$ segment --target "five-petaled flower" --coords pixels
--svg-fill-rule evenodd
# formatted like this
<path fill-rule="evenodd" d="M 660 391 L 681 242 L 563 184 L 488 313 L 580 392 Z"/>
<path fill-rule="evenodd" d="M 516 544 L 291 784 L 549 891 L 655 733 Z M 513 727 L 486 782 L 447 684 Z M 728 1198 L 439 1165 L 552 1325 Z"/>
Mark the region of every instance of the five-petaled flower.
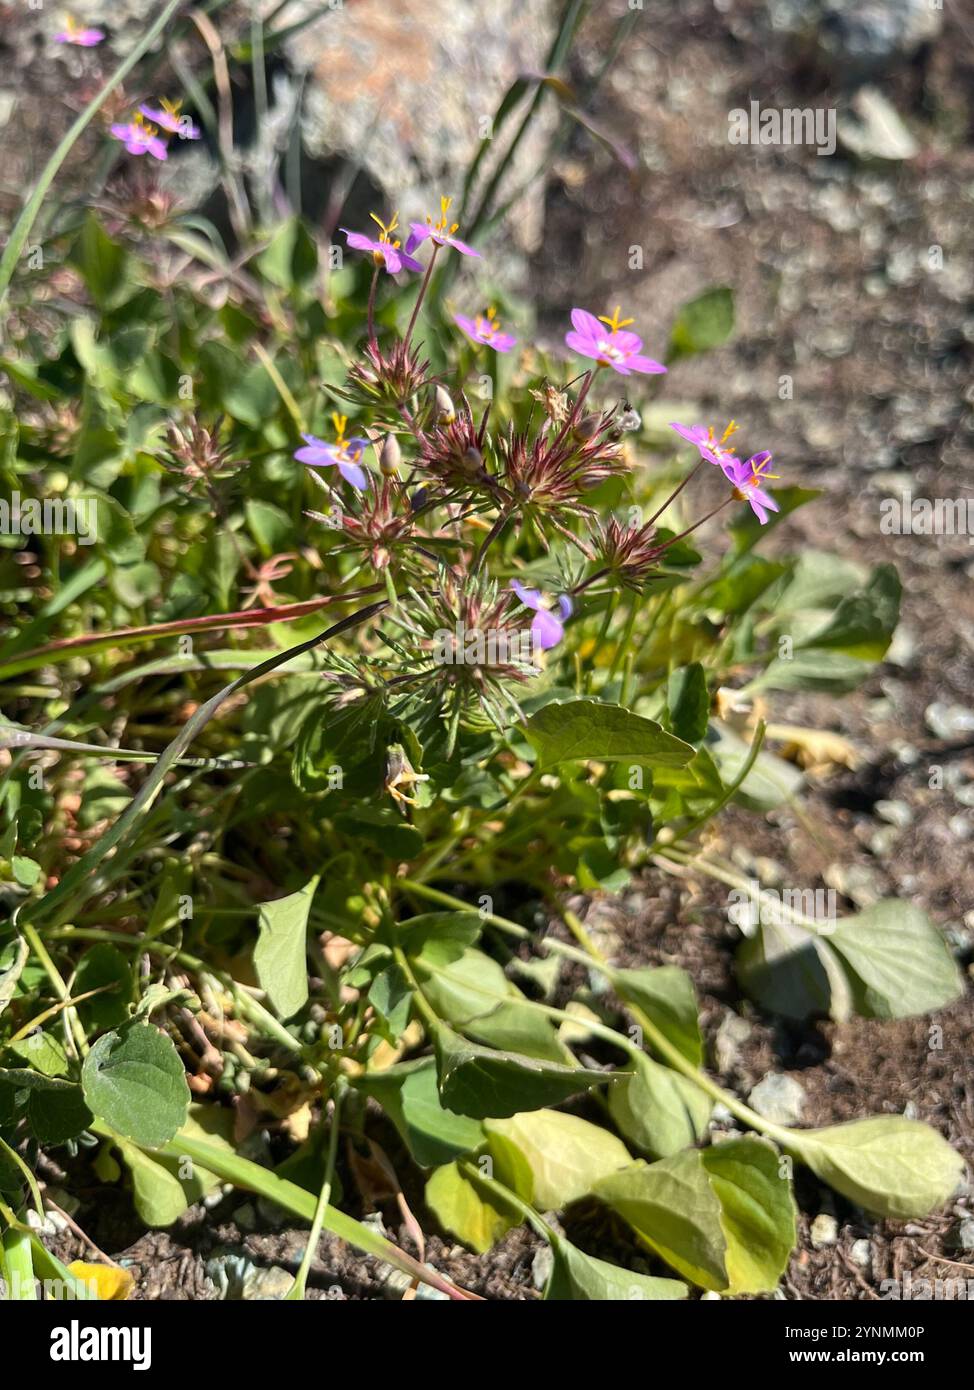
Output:
<path fill-rule="evenodd" d="M 140 156 L 148 153 L 158 160 L 163 161 L 168 157 L 166 141 L 159 137 L 157 128 L 146 121 L 141 112 L 137 112 L 129 123 L 111 124 L 110 131 L 113 137 L 121 141 L 129 153 Z"/>
<path fill-rule="evenodd" d="M 459 314 L 454 315 L 454 321 L 473 341 L 484 344 L 501 353 L 508 353 L 518 340 L 514 336 L 500 331 L 500 326 L 494 307 L 488 307 L 484 315 L 478 314 L 475 319 Z"/>
<path fill-rule="evenodd" d="M 404 269 L 416 272 L 422 270 L 422 265 L 409 254 L 411 248 L 408 243 L 406 250 L 401 249 L 400 239 L 393 240 L 393 234 L 398 226 L 398 213 L 394 213 L 388 224 L 384 223 L 376 214 L 370 212 L 370 217 L 375 221 L 380 230 L 378 239 L 343 228 L 339 229 L 346 235 L 347 245 L 352 249 L 366 252 L 370 254 L 376 266 L 383 267 L 391 276 Z"/>
<path fill-rule="evenodd" d="M 536 613 L 531 625 L 532 637 L 537 646 L 544 650 L 548 650 L 559 644 L 564 637 L 564 623 L 572 616 L 573 606 L 569 595 L 561 595 L 557 600 L 560 617 L 542 605 L 541 591 L 527 588 L 515 579 L 511 579 L 510 585 L 523 605 Z"/>
<path fill-rule="evenodd" d="M 94 47 L 105 39 L 105 34 L 103 30 L 93 27 L 82 27 L 72 17 L 68 16 L 65 21 L 65 29 L 54 36 L 55 42 L 85 47 Z"/>
<path fill-rule="evenodd" d="M 431 238 L 437 247 L 445 245 L 452 247 L 462 254 L 479 258 L 481 253 L 455 237 L 454 233 L 459 229 L 459 223 L 448 223 L 448 212 L 453 200 L 447 197 L 441 197 L 441 217 L 435 224 L 429 214 L 425 223 L 416 222 L 410 223 L 411 233 L 406 244 L 406 252 L 411 253 L 426 239 Z"/>
<path fill-rule="evenodd" d="M 733 419 L 727 426 L 720 438 L 716 438 L 713 428 L 701 425 L 688 426 L 675 422 L 670 422 L 670 426 L 684 439 L 696 447 L 702 459 L 718 466 L 732 461 L 736 462 L 736 449 L 726 443 L 739 428 Z"/>
<path fill-rule="evenodd" d="M 361 437 L 346 438 L 345 431 L 348 422 L 346 416 L 333 413 L 332 418 L 336 435 L 335 441 L 330 444 L 310 434 L 302 434 L 307 446 L 297 450 L 293 456 L 296 460 L 313 468 L 337 466 L 342 477 L 358 490 L 363 491 L 368 488 L 368 475 L 359 462 L 370 441 Z"/>
<path fill-rule="evenodd" d="M 193 140 L 200 139 L 200 128 L 187 117 L 181 114 L 182 102 L 171 102 L 162 97 L 158 108 L 145 104 L 140 105 L 139 111 L 145 117 L 168 134 L 177 135 L 181 138 Z"/>
<path fill-rule="evenodd" d="M 636 333 L 625 331 L 633 319 L 620 319 L 618 306 L 611 318 L 595 316 L 579 308 L 573 309 L 571 315 L 573 330 L 566 333 L 565 342 L 570 349 L 580 355 L 594 359 L 601 365 L 607 365 L 620 374 L 628 375 L 634 372 L 646 374 L 666 373 L 667 367 L 642 354 L 642 340 Z"/>
<path fill-rule="evenodd" d="M 748 503 L 763 526 L 768 520 L 768 513 L 780 511 L 778 503 L 761 487 L 762 482 L 775 479 L 779 476 L 766 472 L 772 461 L 772 454 L 768 451 L 761 451 L 744 461 L 733 459 L 721 463 L 721 468 L 733 488 L 735 497 Z"/>

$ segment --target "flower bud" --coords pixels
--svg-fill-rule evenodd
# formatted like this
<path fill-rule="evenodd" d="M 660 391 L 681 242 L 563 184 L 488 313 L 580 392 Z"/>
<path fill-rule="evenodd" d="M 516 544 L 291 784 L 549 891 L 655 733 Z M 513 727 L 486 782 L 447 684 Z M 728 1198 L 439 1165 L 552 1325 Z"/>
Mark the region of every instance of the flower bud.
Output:
<path fill-rule="evenodd" d="M 462 458 L 462 464 L 464 471 L 473 474 L 479 474 L 483 472 L 484 468 L 484 462 L 483 457 L 479 449 L 472 445 L 464 451 Z"/>
<path fill-rule="evenodd" d="M 456 412 L 454 404 L 449 394 L 441 385 L 437 385 L 435 391 L 435 403 L 437 415 L 439 422 L 445 424 L 452 423 L 456 417 Z"/>
<path fill-rule="evenodd" d="M 581 443 L 586 443 L 592 439 L 598 431 L 601 424 L 601 416 L 595 413 L 590 413 L 577 422 L 572 431 L 574 438 Z"/>
<path fill-rule="evenodd" d="M 380 470 L 384 477 L 391 477 L 397 474 L 402 461 L 401 451 L 397 437 L 392 433 L 388 433 L 385 438 L 380 453 Z"/>

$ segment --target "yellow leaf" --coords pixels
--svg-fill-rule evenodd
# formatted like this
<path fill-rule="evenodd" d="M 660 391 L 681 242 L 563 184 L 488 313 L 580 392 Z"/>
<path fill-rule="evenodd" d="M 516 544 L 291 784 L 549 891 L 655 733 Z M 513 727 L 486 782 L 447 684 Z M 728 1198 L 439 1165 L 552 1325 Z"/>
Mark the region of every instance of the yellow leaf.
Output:
<path fill-rule="evenodd" d="M 70 1273 L 87 1284 L 99 1301 L 119 1301 L 127 1299 L 134 1286 L 134 1276 L 127 1270 L 113 1266 L 75 1261 L 68 1265 Z"/>

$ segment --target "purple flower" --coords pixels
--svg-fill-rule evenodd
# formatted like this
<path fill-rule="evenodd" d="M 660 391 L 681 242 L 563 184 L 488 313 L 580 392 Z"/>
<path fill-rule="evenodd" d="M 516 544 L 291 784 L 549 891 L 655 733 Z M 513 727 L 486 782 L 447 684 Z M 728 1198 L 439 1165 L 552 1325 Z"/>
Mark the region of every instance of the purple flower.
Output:
<path fill-rule="evenodd" d="M 370 253 L 375 264 L 382 267 L 392 276 L 404 268 L 416 272 L 422 270 L 422 265 L 409 254 L 402 250 L 400 241 L 391 238 L 398 225 L 398 213 L 394 213 L 389 223 L 385 224 L 372 212 L 369 216 L 374 220 L 380 229 L 378 241 L 362 233 L 354 232 L 344 228 L 339 228 L 346 236 L 349 248 Z"/>
<path fill-rule="evenodd" d="M 142 104 L 139 109 L 141 114 L 169 134 L 192 140 L 199 139 L 201 134 L 199 127 L 192 122 L 188 116 L 181 115 L 181 102 L 171 103 L 163 97 L 159 108 L 152 107 L 147 104 Z"/>
<path fill-rule="evenodd" d="M 158 160 L 165 161 L 168 156 L 166 142 L 158 136 L 157 128 L 147 123 L 141 113 L 137 113 L 129 123 L 111 125 L 110 130 L 113 137 L 121 141 L 128 152 L 134 155 L 150 154 Z"/>
<path fill-rule="evenodd" d="M 508 353 L 517 341 L 516 337 L 501 332 L 494 307 L 489 307 L 484 315 L 478 315 L 473 320 L 466 316 L 458 314 L 454 316 L 454 320 L 463 331 L 474 341 L 488 346 L 501 353 Z"/>
<path fill-rule="evenodd" d="M 736 452 L 734 448 L 727 446 L 727 441 L 739 428 L 733 420 L 727 426 L 719 440 L 715 436 L 713 429 L 702 425 L 687 426 L 676 422 L 670 422 L 670 426 L 684 439 L 695 446 L 703 459 L 717 466 L 723 466 L 725 462 L 736 461 Z"/>
<path fill-rule="evenodd" d="M 778 512 L 780 508 L 776 501 L 761 488 L 761 483 L 779 477 L 765 471 L 772 463 L 772 454 L 768 451 L 761 451 L 745 461 L 731 459 L 721 463 L 722 470 L 732 485 L 736 499 L 748 502 L 762 526 L 767 523 L 769 512 Z"/>
<path fill-rule="evenodd" d="M 560 643 L 564 635 L 564 622 L 572 616 L 573 606 L 569 595 L 561 595 L 557 601 L 561 618 L 542 606 L 540 591 L 526 588 L 517 579 L 511 579 L 510 585 L 524 606 L 536 612 L 532 622 L 531 631 L 534 642 L 543 650 L 551 649 Z"/>
<path fill-rule="evenodd" d="M 368 474 L 360 465 L 360 459 L 370 442 L 367 438 L 355 437 L 348 439 L 344 436 L 348 418 L 337 413 L 332 415 L 337 440 L 330 444 L 310 434 L 302 434 L 307 446 L 295 451 L 294 458 L 312 468 L 337 466 L 342 477 L 358 490 L 365 491 L 368 486 Z"/>
<path fill-rule="evenodd" d="M 481 253 L 455 237 L 454 233 L 458 230 L 459 223 L 448 224 L 448 213 L 453 198 L 442 197 L 441 201 L 441 215 L 438 222 L 433 223 L 431 216 L 427 216 L 425 223 L 414 222 L 410 224 L 411 232 L 406 244 L 406 252 L 410 253 L 426 239 L 431 238 L 436 246 L 448 245 L 464 255 L 480 258 Z"/>
<path fill-rule="evenodd" d="M 628 375 L 634 372 L 648 374 L 666 373 L 667 367 L 641 354 L 642 340 L 637 334 L 623 330 L 634 321 L 630 319 L 620 320 L 618 306 L 611 318 L 597 317 L 579 308 L 572 309 L 573 330 L 566 334 L 565 341 L 569 348 L 580 355 L 594 359 L 601 365 L 607 365 L 620 374 Z"/>
<path fill-rule="evenodd" d="M 53 37 L 55 42 L 85 47 L 94 47 L 105 39 L 105 32 L 97 28 L 81 28 L 74 19 L 68 17 L 65 22 L 65 29 Z"/>

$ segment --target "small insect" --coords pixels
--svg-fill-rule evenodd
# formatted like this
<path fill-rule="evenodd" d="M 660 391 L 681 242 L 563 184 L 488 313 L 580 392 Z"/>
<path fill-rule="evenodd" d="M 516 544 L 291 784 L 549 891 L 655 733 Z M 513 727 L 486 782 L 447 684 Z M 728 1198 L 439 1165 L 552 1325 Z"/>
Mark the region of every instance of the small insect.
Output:
<path fill-rule="evenodd" d="M 620 414 L 617 421 L 619 429 L 626 432 L 636 431 L 641 427 L 642 421 L 639 413 L 627 400 L 620 403 Z"/>
<path fill-rule="evenodd" d="M 415 797 L 406 794 L 401 788 L 413 786 L 430 780 L 427 774 L 417 773 L 413 768 L 401 744 L 392 744 L 387 747 L 386 760 L 386 773 L 384 788 L 395 801 L 403 815 L 407 814 L 406 807 L 420 805 Z"/>

